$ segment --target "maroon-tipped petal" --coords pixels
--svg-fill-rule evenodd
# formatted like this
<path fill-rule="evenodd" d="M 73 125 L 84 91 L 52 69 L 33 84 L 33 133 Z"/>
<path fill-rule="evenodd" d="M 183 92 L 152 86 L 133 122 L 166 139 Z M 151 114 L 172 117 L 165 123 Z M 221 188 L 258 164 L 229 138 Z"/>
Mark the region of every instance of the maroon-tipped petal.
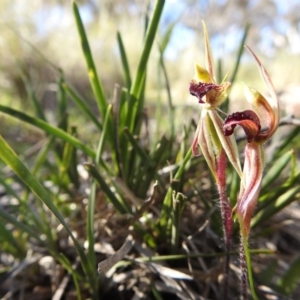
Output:
<path fill-rule="evenodd" d="M 198 83 L 192 82 L 191 81 L 189 90 L 191 95 L 196 96 L 198 99 L 199 103 L 204 103 L 204 101 L 202 99 L 208 92 L 216 87 L 216 85 L 212 83 L 204 83 L 200 82 Z"/>
<path fill-rule="evenodd" d="M 248 142 L 251 142 L 259 133 L 261 128 L 260 121 L 256 113 L 250 110 L 246 110 L 241 112 L 236 112 L 230 115 L 224 120 L 223 127 L 223 131 L 225 136 L 229 136 L 233 133 L 236 126 L 236 125 L 240 125 L 244 130 L 247 137 Z"/>

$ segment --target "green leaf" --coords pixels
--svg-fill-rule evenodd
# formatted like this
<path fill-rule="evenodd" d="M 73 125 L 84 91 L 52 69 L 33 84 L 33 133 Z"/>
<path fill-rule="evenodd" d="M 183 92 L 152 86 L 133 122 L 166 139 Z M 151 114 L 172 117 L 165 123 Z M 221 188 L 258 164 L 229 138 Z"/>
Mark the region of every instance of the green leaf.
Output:
<path fill-rule="evenodd" d="M 92 289 L 95 289 L 95 271 L 93 267 L 88 260 L 82 248 L 70 229 L 65 220 L 57 208 L 54 204 L 48 193 L 40 183 L 36 179 L 14 152 L 0 135 L 0 157 L 20 178 L 30 189 L 49 209 L 55 216 L 67 231 L 74 244 L 76 251 L 80 258 L 82 266 L 85 272 L 89 279 L 90 284 Z M 31 232 L 32 237 L 37 235 Z"/>
<path fill-rule="evenodd" d="M 154 10 L 147 30 L 144 44 L 141 56 L 138 65 L 137 71 L 132 84 L 130 91 L 131 99 L 129 109 L 129 111 L 131 114 L 130 118 L 131 122 L 130 131 L 133 132 L 134 126 L 136 122 L 137 117 L 140 113 L 137 108 L 144 106 L 139 103 L 141 100 L 142 89 L 144 84 L 146 68 L 156 33 L 160 19 L 164 5 L 165 1 L 163 0 L 157 0 L 155 4 Z"/>
<path fill-rule="evenodd" d="M 63 85 L 64 80 L 62 72 L 61 72 L 57 83 L 58 89 L 57 99 L 58 101 L 58 118 L 59 128 L 60 128 L 65 131 L 67 131 L 68 126 L 67 109 L 67 99 L 65 91 L 63 88 L 62 83 Z"/>
<path fill-rule="evenodd" d="M 163 202 L 163 206 L 161 216 L 159 221 L 163 236 L 168 237 L 170 236 L 171 230 L 172 225 L 173 227 L 172 221 L 170 217 L 172 212 L 172 196 L 173 190 L 172 186 L 170 186 L 165 197 Z M 173 181 L 179 180 L 182 176 L 184 172 L 185 168 L 187 164 L 190 160 L 192 156 L 192 152 L 191 147 L 185 156 L 180 167 L 176 173 L 173 179 Z"/>
<path fill-rule="evenodd" d="M 107 107 L 107 103 L 102 86 L 101 82 L 100 82 L 92 54 L 87 37 L 82 20 L 81 19 L 78 7 L 75 1 L 73 1 L 73 11 L 81 43 L 82 48 L 87 67 L 88 71 L 89 80 L 92 87 L 93 92 L 96 99 L 99 110 L 102 116 L 104 117 L 106 112 Z"/>
<path fill-rule="evenodd" d="M 89 121 L 92 121 L 98 129 L 100 131 L 102 131 L 102 125 L 83 99 L 69 86 L 68 87 L 67 83 L 63 82 L 62 85 L 62 86 L 76 104 L 80 109 L 82 113 L 86 115 Z"/>
<path fill-rule="evenodd" d="M 231 77 L 229 81 L 230 82 L 233 84 L 236 78 L 240 65 L 241 58 L 245 48 L 244 49 L 245 44 L 248 34 L 250 28 L 250 24 L 248 22 L 245 27 L 243 37 L 242 37 L 236 58 L 235 66 L 234 67 Z M 226 112 L 228 111 L 229 103 L 229 98 L 227 97 L 225 101 L 221 104 L 220 109 Z"/>
<path fill-rule="evenodd" d="M 82 150 L 84 152 L 93 159 L 95 159 L 95 152 L 73 136 L 58 128 L 49 124 L 41 119 L 35 118 L 13 109 L 2 105 L 0 105 L 0 111 L 20 120 L 26 122 L 43 130 L 48 134 L 53 135 L 54 135 L 71 144 L 75 147 Z"/>
<path fill-rule="evenodd" d="M 104 178 L 98 171 L 94 165 L 86 163 L 85 166 L 86 169 L 91 175 L 97 181 L 101 187 L 103 191 L 107 196 L 110 201 L 118 212 L 122 214 L 131 212 L 130 211 L 130 209 L 127 203 L 122 200 L 121 197 L 117 197 L 110 187 L 106 182 Z"/>
<path fill-rule="evenodd" d="M 139 156 L 140 156 L 141 159 L 145 161 L 149 161 L 149 156 L 140 145 L 136 139 L 130 132 L 128 129 L 129 128 L 124 128 L 124 132 L 126 137 L 130 143 L 133 148 L 134 152 Z"/>
<path fill-rule="evenodd" d="M 14 257 L 20 258 L 24 258 L 26 255 L 26 245 L 23 244 L 25 240 L 22 240 L 22 246 L 20 243 L 17 239 L 13 234 L 11 228 L 10 230 L 6 228 L 6 222 L 0 222 L 0 248 L 2 252 L 7 252 L 11 253 Z"/>
<path fill-rule="evenodd" d="M 129 90 L 131 86 L 131 77 L 130 70 L 126 53 L 122 39 L 120 32 L 117 32 L 117 39 L 120 53 L 125 79 L 127 89 Z"/>
<path fill-rule="evenodd" d="M 274 154 L 278 157 L 280 156 L 285 152 L 289 150 L 293 147 L 293 143 L 294 139 L 298 137 L 300 133 L 300 127 L 298 126 L 295 127 L 295 128 L 288 133 L 286 137 L 282 139 L 281 143 L 277 149 L 276 153 Z"/>
<path fill-rule="evenodd" d="M 37 116 L 41 119 L 46 121 L 46 118 L 41 104 L 39 100 L 38 100 L 28 79 L 24 73 L 18 63 L 19 72 L 20 70 L 21 77 L 24 83 L 26 90 L 27 94 L 29 98 L 32 102 L 34 106 L 36 113 Z"/>
<path fill-rule="evenodd" d="M 280 178 L 280 175 L 283 170 L 291 159 L 291 152 L 289 151 L 284 154 L 278 159 L 274 161 L 273 159 L 272 161 L 272 165 L 270 169 L 264 177 L 263 179 L 262 186 L 262 192 L 272 184 L 276 179 Z"/>
<path fill-rule="evenodd" d="M 164 53 L 166 48 L 168 45 L 172 35 L 174 29 L 178 21 L 178 19 L 177 19 L 170 23 L 163 35 L 161 39 L 159 47 L 160 51 L 162 54 Z"/>
<path fill-rule="evenodd" d="M 286 192 L 276 199 L 276 198 L 269 202 L 267 206 L 262 210 L 259 211 L 253 218 L 251 223 L 251 227 L 254 227 L 258 225 L 262 222 L 268 219 L 275 214 L 291 203 L 297 200 L 297 198 L 295 197 L 300 190 L 300 185 L 295 185 L 297 186 L 292 187 Z"/>
<path fill-rule="evenodd" d="M 93 180 L 92 184 L 91 185 L 91 193 L 90 193 L 88 205 L 87 210 L 87 226 L 86 231 L 87 229 L 88 252 L 87 256 L 92 265 L 96 265 L 96 259 L 94 247 L 95 243 L 94 233 L 94 224 L 95 204 L 97 195 L 97 191 L 96 180 Z M 100 138 L 96 155 L 96 164 L 100 163 L 101 159 L 104 149 L 105 138 L 108 133 L 108 123 L 111 112 L 112 106 L 110 105 L 109 104 L 104 121 L 103 130 Z"/>
<path fill-rule="evenodd" d="M 300 275 L 300 271 L 299 273 L 300 267 L 300 256 L 298 256 L 290 265 L 289 269 L 288 270 L 278 281 L 277 286 L 278 284 L 278 289 L 286 295 L 288 296 L 292 295 L 292 294 L 299 285 Z"/>

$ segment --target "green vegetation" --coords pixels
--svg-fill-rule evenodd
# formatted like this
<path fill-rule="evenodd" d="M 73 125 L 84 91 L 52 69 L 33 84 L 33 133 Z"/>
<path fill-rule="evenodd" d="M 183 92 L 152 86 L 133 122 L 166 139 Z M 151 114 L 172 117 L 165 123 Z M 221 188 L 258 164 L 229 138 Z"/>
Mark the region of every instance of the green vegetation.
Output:
<path fill-rule="evenodd" d="M 131 299 L 135 294 L 138 299 L 222 299 L 223 261 L 228 253 L 231 257 L 228 300 L 237 298 L 240 292 L 236 283 L 239 276 L 235 263 L 238 256 L 238 246 L 229 253 L 223 252 L 221 219 L 217 203 L 216 186 L 203 157 L 193 157 L 190 149 L 195 130 L 195 123 L 189 110 L 177 105 L 164 54 L 174 29 L 173 22 L 158 39 L 160 20 L 165 1 L 157 0 L 149 19 L 145 18 L 146 29 L 136 67 L 131 66 L 121 31 L 115 34 L 119 52 L 123 86 L 116 85 L 107 95 L 101 78 L 105 70 L 96 67 L 92 48 L 75 1 L 71 5 L 87 71 L 80 75 L 89 79 L 90 90 L 82 96 L 66 79 L 64 72 L 48 57 L 57 78 L 55 90 L 57 104 L 50 117 L 35 93 L 27 74 L 23 74 L 17 64 L 33 112 L 5 103 L 0 105 L 1 119 L 12 125 L 4 126 L 0 142 L 1 171 L 0 176 L 1 195 L 0 206 L 0 294 L 3 299 L 34 299 L 62 299 L 70 297 L 77 299 Z M 267 299 L 268 295 L 278 295 L 279 299 L 300 298 L 299 279 L 299 223 L 299 206 L 300 190 L 299 145 L 300 126 L 288 125 L 281 127 L 265 147 L 266 159 L 266 170 L 258 205 L 251 223 L 250 251 L 252 258 L 254 283 L 259 299 Z M 154 88 L 157 100 L 153 114 L 147 101 L 149 69 L 155 70 L 160 83 Z M 33 133 L 36 144 L 14 141 L 10 135 L 12 126 L 26 126 L 26 132 Z M 232 168 L 227 170 L 227 182 L 231 203 L 235 204 L 239 188 L 239 180 Z M 234 70 L 242 69 L 240 58 L 243 54 L 243 47 L 238 47 Z M 148 63 L 152 52 L 158 53 L 155 66 Z M 233 245 L 238 245 L 238 226 L 235 224 Z M 224 78 L 221 62 L 217 78 Z M 230 97 L 222 109 L 231 109 Z M 187 94 L 192 74 L 185 81 Z M 248 30 L 247 25 L 241 46 L 246 38 Z M 37 59 L 46 60 L 38 52 Z M 242 137 L 239 144 L 246 143 Z"/>

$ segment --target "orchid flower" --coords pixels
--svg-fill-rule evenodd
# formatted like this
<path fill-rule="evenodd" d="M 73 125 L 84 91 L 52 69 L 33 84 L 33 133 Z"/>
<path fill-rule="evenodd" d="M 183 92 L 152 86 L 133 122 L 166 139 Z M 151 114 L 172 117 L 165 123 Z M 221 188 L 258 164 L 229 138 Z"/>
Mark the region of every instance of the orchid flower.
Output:
<path fill-rule="evenodd" d="M 258 64 L 261 76 L 266 84 L 272 97 L 268 100 L 262 96 L 259 92 L 252 88 L 245 86 L 244 91 L 247 100 L 251 103 L 254 110 L 247 110 L 240 112 L 233 113 L 226 118 L 223 125 L 224 135 L 227 136 L 231 135 L 237 125 L 241 126 L 245 132 L 247 139 L 247 144 L 245 148 L 245 157 L 243 171 L 242 182 L 235 209 L 234 209 L 239 220 L 241 237 L 240 259 L 241 271 L 241 285 L 242 299 L 247 299 L 247 276 L 249 280 L 251 292 L 253 299 L 257 300 L 258 298 L 255 292 L 254 284 L 252 276 L 251 264 L 251 260 L 248 247 L 248 240 L 252 215 L 256 206 L 261 187 L 264 164 L 264 153 L 263 144 L 272 137 L 278 126 L 279 120 L 279 107 L 277 97 L 273 85 L 267 72 L 259 60 L 250 48 L 246 47 Z M 262 130 L 261 121 L 264 121 L 267 128 Z"/>
<path fill-rule="evenodd" d="M 194 79 L 190 82 L 190 93 L 198 98 L 198 102 L 203 107 L 192 146 L 192 151 L 195 156 L 200 155 L 198 148 L 199 147 L 217 183 L 220 179 L 220 168 L 224 159 L 222 159 L 224 149 L 228 158 L 239 175 L 242 176 L 242 174 L 237 147 L 235 140 L 232 136 L 224 136 L 222 126 L 223 120 L 219 115 L 219 111 L 218 107 L 226 98 L 231 85 L 231 83 L 223 81 L 220 85 L 215 82 L 213 68 L 213 61 L 206 27 L 204 21 L 203 23 L 205 42 L 205 46 L 206 70 L 196 63 Z"/>
<path fill-rule="evenodd" d="M 241 185 L 236 207 L 236 213 L 239 219 L 243 237 L 249 237 L 251 219 L 256 206 L 261 186 L 264 164 L 264 153 L 263 144 L 272 137 L 278 126 L 279 120 L 279 109 L 278 100 L 273 85 L 267 72 L 259 60 L 250 48 L 246 47 L 255 59 L 259 67 L 261 76 L 267 86 L 271 96 L 269 100 L 263 97 L 259 92 L 252 88 L 245 86 L 244 91 L 247 100 L 252 104 L 254 111 L 248 110 L 231 114 L 225 119 L 223 127 L 225 136 L 231 135 L 237 125 L 241 126 L 245 132 L 248 142 L 245 148 L 245 158 L 243 170 L 243 176 L 244 184 Z M 267 129 L 262 130 L 261 120 L 263 120 Z"/>
<path fill-rule="evenodd" d="M 232 210 L 226 194 L 226 167 L 227 157 L 241 178 L 242 174 L 236 142 L 233 136 L 225 136 L 223 133 L 223 120 L 219 115 L 219 110 L 218 106 L 226 99 L 231 83 L 225 81 L 226 75 L 221 84 L 217 84 L 214 78 L 213 62 L 207 30 L 203 21 L 204 36 L 205 40 L 205 51 L 206 69 L 202 68 L 200 65 L 196 64 L 194 79 L 191 81 L 189 90 L 192 95 L 197 97 L 199 103 L 202 107 L 201 114 L 192 146 L 192 152 L 196 157 L 202 153 L 216 181 L 220 198 L 220 204 L 226 252 L 231 250 L 232 230 Z M 227 280 L 229 269 L 229 255 L 225 259 L 224 300 L 226 297 L 228 285 Z"/>

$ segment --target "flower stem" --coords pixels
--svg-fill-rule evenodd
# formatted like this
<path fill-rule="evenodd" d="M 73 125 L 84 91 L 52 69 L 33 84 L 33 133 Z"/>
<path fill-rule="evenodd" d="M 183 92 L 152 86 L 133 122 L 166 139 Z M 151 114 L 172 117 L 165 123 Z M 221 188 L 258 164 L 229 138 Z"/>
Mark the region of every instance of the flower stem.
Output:
<path fill-rule="evenodd" d="M 241 276 L 241 286 L 242 300 L 247 299 L 247 283 L 249 280 L 249 285 L 251 293 L 251 294 L 254 300 L 258 300 L 255 290 L 251 263 L 251 258 L 248 245 L 248 236 L 245 235 L 247 234 L 243 234 L 243 230 L 241 227 L 241 238 L 240 259 L 240 268 L 242 273 Z"/>
<path fill-rule="evenodd" d="M 225 248 L 226 252 L 231 252 L 232 236 L 232 212 L 229 200 L 228 199 L 226 193 L 226 157 L 225 152 L 226 151 L 222 150 L 219 158 L 217 164 L 217 183 L 220 200 L 221 213 L 223 230 L 224 234 Z M 228 294 L 228 284 L 229 270 L 230 256 L 226 254 L 225 261 L 224 271 L 223 294 L 223 299 L 226 299 Z"/>

